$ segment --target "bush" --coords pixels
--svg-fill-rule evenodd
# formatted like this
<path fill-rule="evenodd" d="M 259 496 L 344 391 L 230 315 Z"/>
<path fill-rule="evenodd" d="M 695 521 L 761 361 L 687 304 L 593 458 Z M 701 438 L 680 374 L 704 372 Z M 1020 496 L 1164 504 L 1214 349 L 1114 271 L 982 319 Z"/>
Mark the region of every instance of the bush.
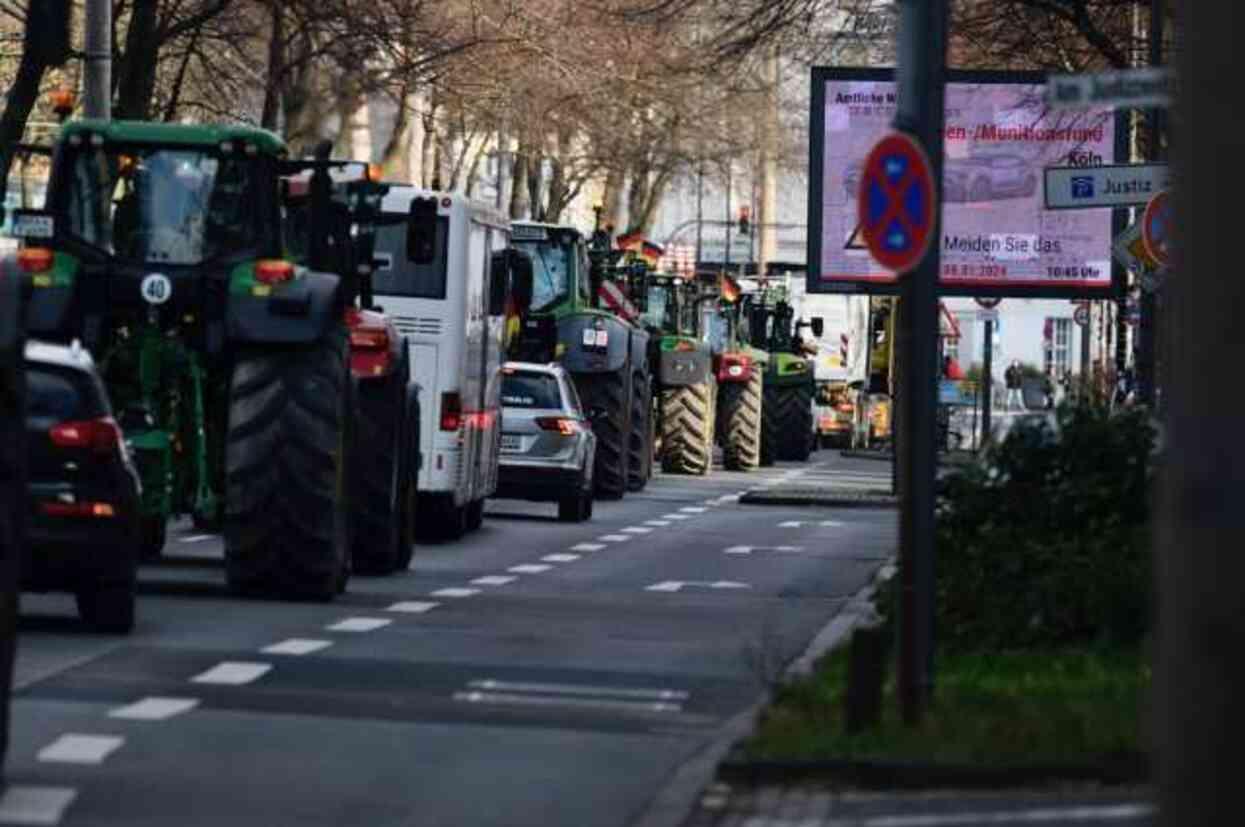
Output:
<path fill-rule="evenodd" d="M 1103 408 L 1085 405 L 1060 407 L 1052 425 L 1044 420 L 1014 428 L 1001 443 L 986 448 L 982 460 L 947 476 L 940 489 L 936 531 L 937 577 L 937 635 L 940 645 L 964 648 L 1007 648 L 1103 642 L 1128 645 L 1140 641 L 1148 628 L 1150 604 L 1148 518 L 1154 432 L 1147 415 L 1140 408 L 1113 414 Z"/>

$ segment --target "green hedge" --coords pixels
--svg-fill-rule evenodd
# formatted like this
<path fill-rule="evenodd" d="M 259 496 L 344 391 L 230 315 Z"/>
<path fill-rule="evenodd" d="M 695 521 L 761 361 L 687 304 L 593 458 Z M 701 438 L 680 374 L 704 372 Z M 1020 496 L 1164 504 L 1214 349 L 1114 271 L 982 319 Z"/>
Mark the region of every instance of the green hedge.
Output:
<path fill-rule="evenodd" d="M 998 444 L 987 448 L 980 462 L 955 471 L 942 482 L 937 513 L 937 636 L 940 645 L 975 649 L 1094 643 L 1131 644 L 1144 638 L 1150 618 L 1149 502 L 1154 433 L 1147 414 L 1138 408 L 1114 414 L 1100 407 L 1064 406 L 1055 414 L 1056 424 L 1016 427 Z"/>

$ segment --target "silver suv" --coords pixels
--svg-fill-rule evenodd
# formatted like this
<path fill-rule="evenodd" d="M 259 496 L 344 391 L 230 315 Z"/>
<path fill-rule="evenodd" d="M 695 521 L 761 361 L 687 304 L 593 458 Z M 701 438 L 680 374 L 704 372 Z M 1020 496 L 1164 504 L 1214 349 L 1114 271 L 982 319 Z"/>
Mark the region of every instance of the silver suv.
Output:
<path fill-rule="evenodd" d="M 592 517 L 592 472 L 596 447 L 596 438 L 568 373 L 557 363 L 544 364 L 509 362 L 502 367 L 502 439 L 498 489 L 494 497 L 558 503 L 558 518 L 565 522 L 580 522 Z"/>

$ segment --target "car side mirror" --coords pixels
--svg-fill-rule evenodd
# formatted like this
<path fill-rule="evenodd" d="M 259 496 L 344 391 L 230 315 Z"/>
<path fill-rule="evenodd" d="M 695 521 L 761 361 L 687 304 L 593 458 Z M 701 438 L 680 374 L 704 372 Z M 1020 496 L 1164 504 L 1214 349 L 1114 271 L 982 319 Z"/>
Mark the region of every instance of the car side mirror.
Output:
<path fill-rule="evenodd" d="M 821 317 L 813 317 L 811 320 L 811 329 L 815 338 L 821 338 L 824 331 L 824 319 Z"/>

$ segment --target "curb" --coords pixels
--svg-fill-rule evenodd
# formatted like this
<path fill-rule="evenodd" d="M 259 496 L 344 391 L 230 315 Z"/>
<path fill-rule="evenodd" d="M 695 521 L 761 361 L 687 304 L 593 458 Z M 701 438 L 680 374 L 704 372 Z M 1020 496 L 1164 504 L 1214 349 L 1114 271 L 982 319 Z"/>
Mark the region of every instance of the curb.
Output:
<path fill-rule="evenodd" d="M 828 493 L 822 490 L 807 489 L 803 490 L 797 489 L 777 490 L 751 490 L 738 499 L 740 505 L 815 506 L 843 508 L 877 508 L 886 509 L 898 507 L 898 498 L 891 494 L 870 490 L 847 491 L 842 493 Z"/>
<path fill-rule="evenodd" d="M 680 827 L 686 820 L 707 788 L 715 782 L 723 762 L 738 742 L 754 729 L 756 716 L 772 701 L 770 691 L 766 688 L 755 702 L 728 720 L 717 737 L 691 754 L 674 772 L 672 777 L 628 823 L 629 827 Z M 878 585 L 893 576 L 896 570 L 895 565 L 888 562 L 879 568 L 873 579 L 854 595 L 830 620 L 813 639 L 803 653 L 786 668 L 783 676 L 789 678 L 808 674 L 817 660 L 848 637 L 857 626 L 874 619 L 871 598 Z"/>
<path fill-rule="evenodd" d="M 797 782 L 814 781 L 863 789 L 918 790 L 954 788 L 968 790 L 1050 786 L 1067 783 L 1091 783 L 1113 786 L 1148 782 L 1151 778 L 1144 755 L 1098 765 L 1069 765 L 1047 764 L 989 766 L 940 764 L 916 761 L 830 759 L 814 761 L 752 761 L 737 757 L 729 757 L 718 766 L 718 779 L 725 783 L 747 787 L 771 785 L 787 786 Z"/>

